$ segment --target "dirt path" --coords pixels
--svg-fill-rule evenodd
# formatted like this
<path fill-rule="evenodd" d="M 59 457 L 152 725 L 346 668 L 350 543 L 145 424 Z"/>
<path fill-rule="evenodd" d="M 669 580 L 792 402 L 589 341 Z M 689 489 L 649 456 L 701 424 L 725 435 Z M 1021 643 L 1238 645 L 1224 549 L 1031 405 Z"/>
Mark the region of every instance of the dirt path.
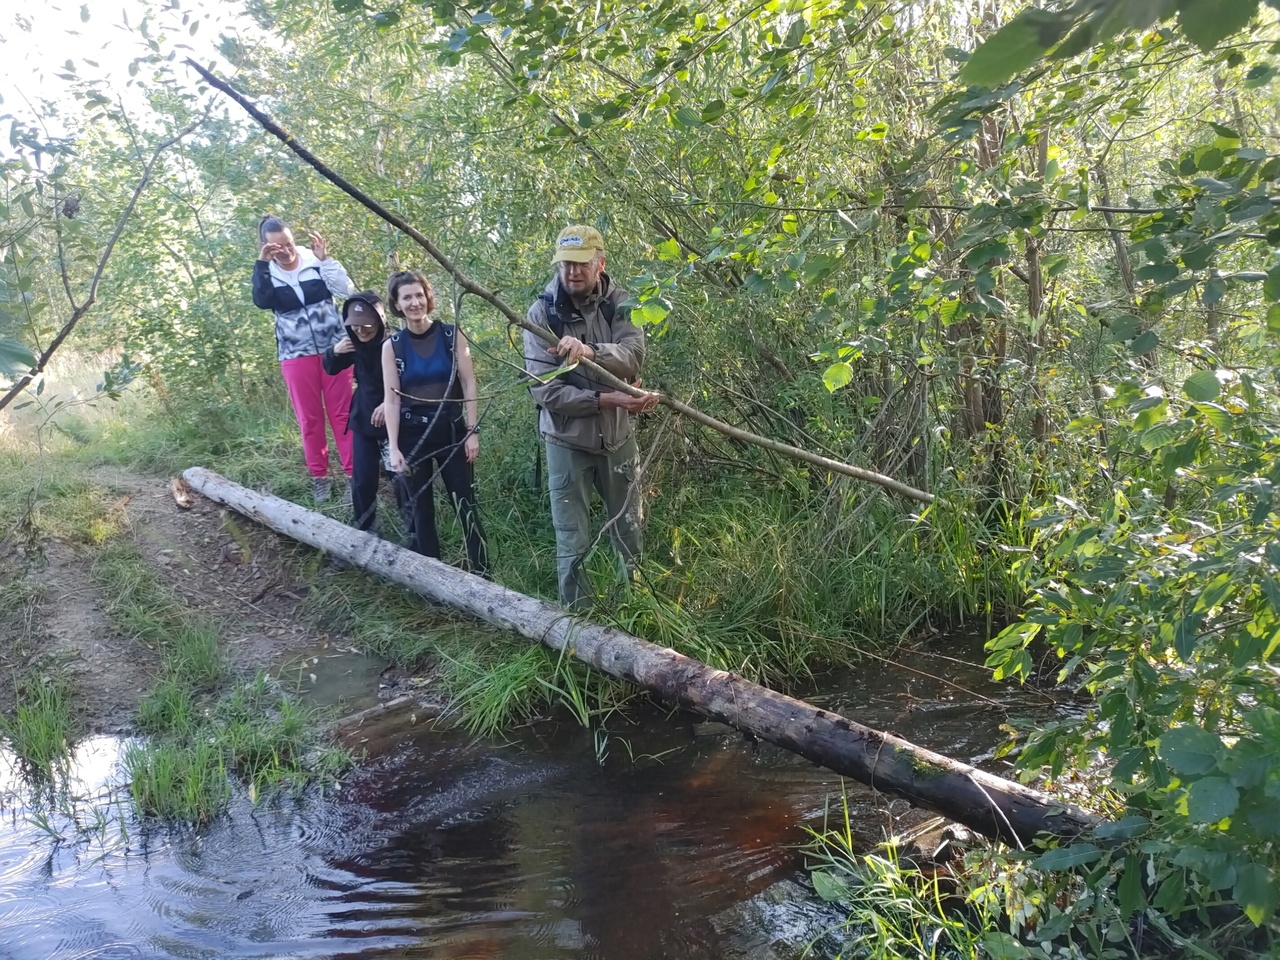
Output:
<path fill-rule="evenodd" d="M 247 672 L 288 662 L 291 654 L 311 653 L 334 642 L 298 613 L 308 588 L 289 571 L 284 551 L 294 549 L 272 534 L 198 496 L 188 511 L 177 507 L 165 479 L 140 476 L 116 468 L 102 467 L 90 471 L 91 482 L 117 493 L 123 537 L 133 540 L 157 581 L 169 589 L 199 617 L 218 622 L 228 658 L 239 671 Z M 95 548 L 49 538 L 28 576 L 38 591 L 19 616 L 0 626 L 0 642 L 16 677 L 41 664 L 68 677 L 77 700 L 76 712 L 91 733 L 117 733 L 133 727 L 137 706 L 153 683 L 159 664 L 156 654 L 144 644 L 115 630 L 104 610 L 101 595 L 91 576 Z M 16 693 L 13 683 L 0 682 L 0 710 L 11 710 Z"/>
<path fill-rule="evenodd" d="M 127 507 L 133 539 L 159 580 L 192 608 L 221 622 L 231 657 L 238 666 L 248 671 L 276 663 L 290 650 L 309 648 L 328 638 L 315 633 L 298 614 L 308 588 L 287 570 L 279 537 L 199 496 L 188 510 L 178 508 L 165 480 L 139 476 L 113 468 L 100 468 L 94 472 L 94 480 L 129 497 Z"/>

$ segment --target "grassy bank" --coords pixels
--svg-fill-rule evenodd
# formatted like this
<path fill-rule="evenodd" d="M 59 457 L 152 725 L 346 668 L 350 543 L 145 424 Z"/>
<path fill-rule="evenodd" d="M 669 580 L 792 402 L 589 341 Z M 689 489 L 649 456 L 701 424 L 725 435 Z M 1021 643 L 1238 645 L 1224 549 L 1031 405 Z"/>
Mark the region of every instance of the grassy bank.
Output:
<path fill-rule="evenodd" d="M 137 811 L 197 823 L 211 819 L 229 799 L 234 779 L 244 783 L 254 796 L 284 785 L 300 786 L 332 776 L 349 761 L 343 752 L 326 745 L 326 723 L 264 673 L 248 676 L 227 658 L 219 622 L 188 606 L 164 585 L 130 536 L 129 498 L 93 478 L 110 427 L 124 422 L 133 409 L 125 404 L 110 416 L 60 417 L 39 424 L 43 429 L 9 433 L 0 442 L 0 537 L 5 537 L 5 570 L 0 575 L 0 667 L 12 692 L 10 707 L 0 712 L 0 734 L 36 782 L 52 781 L 67 768 L 70 752 L 87 727 L 76 686 L 42 642 L 42 620 L 61 599 L 43 587 L 52 548 L 84 568 L 74 573 L 92 583 L 110 627 L 156 666 L 152 685 L 136 706 L 135 725 L 146 737 L 128 747 L 124 758 Z"/>
<path fill-rule="evenodd" d="M 125 755 L 133 799 L 142 812 L 192 822 L 205 822 L 218 813 L 230 798 L 230 776 L 243 780 L 253 796 L 286 784 L 298 786 L 334 775 L 349 762 L 345 752 L 326 745 L 319 733 L 325 725 L 262 671 L 250 679 L 239 678 L 223 651 L 217 624 L 195 614 L 157 581 L 135 546 L 124 540 L 105 546 L 94 562 L 92 575 L 107 600 L 107 613 L 118 630 L 155 649 L 161 657 L 160 675 L 139 707 L 139 726 L 148 738 L 129 747 Z"/>

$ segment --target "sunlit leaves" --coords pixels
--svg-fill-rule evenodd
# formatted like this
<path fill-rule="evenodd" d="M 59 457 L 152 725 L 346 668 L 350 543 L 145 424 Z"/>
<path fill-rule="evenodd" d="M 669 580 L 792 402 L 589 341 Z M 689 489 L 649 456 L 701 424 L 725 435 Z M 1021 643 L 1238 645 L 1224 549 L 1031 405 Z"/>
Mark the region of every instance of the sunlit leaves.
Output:
<path fill-rule="evenodd" d="M 848 362 L 838 362 L 829 366 L 823 373 L 823 384 L 829 392 L 834 392 L 847 385 L 853 380 L 853 369 Z"/>

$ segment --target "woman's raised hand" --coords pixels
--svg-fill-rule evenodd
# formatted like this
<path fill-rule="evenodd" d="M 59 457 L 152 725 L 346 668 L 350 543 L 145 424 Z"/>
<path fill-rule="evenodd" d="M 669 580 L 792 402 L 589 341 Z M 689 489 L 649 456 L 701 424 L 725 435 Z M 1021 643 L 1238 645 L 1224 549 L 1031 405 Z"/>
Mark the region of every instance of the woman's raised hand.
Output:
<path fill-rule="evenodd" d="M 312 231 L 310 235 L 312 246 L 312 250 L 316 257 L 322 261 L 327 259 L 327 243 L 324 237 L 316 232 Z"/>
<path fill-rule="evenodd" d="M 280 250 L 280 244 L 272 242 L 264 242 L 261 246 L 258 259 L 261 261 L 271 261 Z"/>

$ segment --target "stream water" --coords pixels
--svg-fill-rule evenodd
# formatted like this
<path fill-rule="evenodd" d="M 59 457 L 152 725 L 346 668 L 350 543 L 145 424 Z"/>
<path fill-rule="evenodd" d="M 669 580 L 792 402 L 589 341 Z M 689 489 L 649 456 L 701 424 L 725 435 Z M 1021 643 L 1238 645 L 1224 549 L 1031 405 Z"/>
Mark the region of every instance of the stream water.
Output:
<path fill-rule="evenodd" d="M 689 718 L 656 712 L 628 721 L 613 720 L 607 740 L 569 724 L 547 722 L 516 731 L 505 744 L 417 727 L 325 794 L 252 802 L 239 795 L 225 816 L 198 832 L 139 824 L 120 797 L 122 741 L 99 737 L 78 744 L 70 784 L 74 815 L 59 814 L 23 784 L 10 755 L 0 752 L 0 789 L 6 797 L 0 831 L 0 959 L 19 960 L 156 957 L 319 958 L 719 958 L 726 946 L 711 917 L 798 869 L 804 824 L 820 824 L 828 802 L 840 805 L 840 778 L 780 750 Z M 945 677 L 963 690 L 884 664 L 829 684 L 812 698 L 847 715 L 961 759 L 989 758 L 1005 716 L 1044 713 L 1044 699 L 1031 690 L 992 687 L 982 670 L 916 652 L 896 657 L 908 667 Z M 870 847 L 910 812 L 851 784 L 849 794 L 855 828 Z M 369 665 L 338 658 L 311 681 L 321 699 L 331 697 L 345 675 L 369 684 Z M 981 653 L 969 648 L 946 653 L 975 660 Z"/>

